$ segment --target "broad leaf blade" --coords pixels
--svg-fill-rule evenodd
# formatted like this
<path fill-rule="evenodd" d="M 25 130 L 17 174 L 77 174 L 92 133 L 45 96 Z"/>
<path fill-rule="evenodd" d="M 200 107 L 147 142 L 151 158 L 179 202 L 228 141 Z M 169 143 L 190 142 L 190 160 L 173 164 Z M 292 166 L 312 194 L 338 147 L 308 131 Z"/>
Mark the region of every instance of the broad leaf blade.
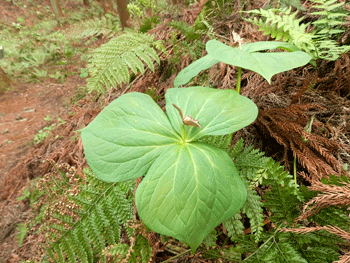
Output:
<path fill-rule="evenodd" d="M 165 147 L 175 143 L 179 140 L 179 136 L 173 129 L 168 118 L 158 105 L 154 102 L 150 96 L 139 93 L 129 93 L 118 98 L 109 105 L 84 129 L 81 132 L 86 158 L 91 168 L 100 179 L 111 182 L 118 182 L 133 179 L 142 176 L 153 162 L 163 151 Z"/>
<path fill-rule="evenodd" d="M 257 106 L 249 99 L 240 95 L 235 90 L 219 90 L 203 87 L 191 87 L 179 89 L 175 88 L 167 90 L 166 97 L 166 110 L 172 125 L 176 131 L 189 141 L 194 141 L 205 135 L 225 135 L 237 131 L 250 124 L 256 119 L 258 112 Z M 184 127 L 179 113 L 172 104 L 177 105 L 182 111 L 184 116 L 188 115 L 199 122 L 202 128 L 187 126 Z"/>
<path fill-rule="evenodd" d="M 209 55 L 225 63 L 251 70 L 261 75 L 270 83 L 272 75 L 302 66 L 308 63 L 312 57 L 304 52 L 300 51 L 290 52 L 284 52 L 262 53 L 254 52 L 262 50 L 277 48 L 286 48 L 291 50 L 291 44 L 286 45 L 282 42 L 271 42 L 272 44 L 264 42 L 259 42 L 245 45 L 241 49 L 228 46 L 216 40 L 209 40 L 206 45 L 206 49 Z"/>
<path fill-rule="evenodd" d="M 180 72 L 177 76 L 174 81 L 174 87 L 176 88 L 180 86 L 188 83 L 192 78 L 196 76 L 203 70 L 207 69 L 220 62 L 219 60 L 215 59 L 208 55 L 205 56 L 197 60 L 181 71 Z"/>
<path fill-rule="evenodd" d="M 136 191 L 136 205 L 141 219 L 149 228 L 158 233 L 174 237 L 186 243 L 195 251 L 202 241 L 217 225 L 233 216 L 245 203 L 247 191 L 232 161 L 226 152 L 215 147 L 200 143 L 192 143 L 168 147 L 169 151 L 161 154 L 151 167 Z"/>

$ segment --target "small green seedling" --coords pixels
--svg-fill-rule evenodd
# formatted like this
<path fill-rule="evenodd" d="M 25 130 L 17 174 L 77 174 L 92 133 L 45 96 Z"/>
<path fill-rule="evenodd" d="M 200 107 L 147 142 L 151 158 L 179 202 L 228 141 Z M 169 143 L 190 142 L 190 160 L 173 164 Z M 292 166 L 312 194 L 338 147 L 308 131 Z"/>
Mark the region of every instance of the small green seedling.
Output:
<path fill-rule="evenodd" d="M 108 182 L 121 182 L 144 176 L 136 191 L 135 202 L 141 220 L 153 231 L 176 238 L 188 244 L 194 252 L 206 236 L 217 226 L 237 213 L 246 201 L 247 190 L 237 171 L 233 162 L 226 151 L 197 140 L 206 135 L 223 135 L 235 132 L 252 123 L 257 117 L 258 109 L 252 101 L 233 90 L 219 90 L 202 87 L 168 89 L 165 96 L 166 102 L 166 115 L 150 96 L 140 93 L 128 93 L 118 98 L 103 110 L 81 133 L 87 161 L 97 177 Z"/>
<path fill-rule="evenodd" d="M 270 83 L 273 75 L 307 64 L 312 58 L 311 56 L 306 53 L 301 51 L 295 46 L 289 43 L 273 41 L 264 41 L 246 44 L 242 44 L 241 39 L 236 37 L 240 45 L 236 48 L 226 45 L 216 40 L 209 40 L 206 44 L 207 55 L 199 59 L 181 71 L 174 81 L 174 87 L 178 87 L 182 85 L 186 84 L 203 70 L 207 69 L 220 62 L 239 67 L 238 68 L 238 78 L 236 90 L 240 93 L 240 85 L 241 69 L 243 68 L 251 70 L 261 75 Z M 259 51 L 274 50 L 277 49 L 282 49 L 290 52 L 261 52 Z"/>

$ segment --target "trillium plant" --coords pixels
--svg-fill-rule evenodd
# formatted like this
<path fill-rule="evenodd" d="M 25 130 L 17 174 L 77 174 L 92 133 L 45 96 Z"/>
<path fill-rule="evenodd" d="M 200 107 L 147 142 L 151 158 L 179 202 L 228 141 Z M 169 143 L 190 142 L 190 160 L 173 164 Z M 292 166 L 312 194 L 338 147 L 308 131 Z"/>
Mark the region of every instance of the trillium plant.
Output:
<path fill-rule="evenodd" d="M 197 140 L 207 135 L 225 135 L 239 130 L 253 122 L 257 118 L 258 109 L 252 101 L 233 90 L 220 90 L 203 87 L 169 88 L 165 94 L 166 104 L 166 114 L 149 95 L 135 92 L 122 95 L 105 108 L 81 133 L 87 161 L 97 177 L 108 182 L 122 182 L 144 176 L 136 191 L 135 200 L 138 213 L 144 224 L 157 233 L 173 237 L 188 244 L 194 252 L 206 236 L 217 226 L 237 213 L 246 201 L 247 190 L 227 152 Z"/>
<path fill-rule="evenodd" d="M 243 45 L 238 37 L 239 47 L 233 48 L 215 40 L 208 41 L 206 45 L 208 55 L 196 61 L 180 72 L 174 83 L 175 87 L 186 84 L 201 71 L 206 69 L 221 61 L 238 67 L 238 78 L 236 90 L 220 90 L 203 87 L 176 88 L 168 89 L 165 95 L 166 103 L 166 114 L 148 95 L 136 92 L 122 95 L 105 108 L 81 133 L 87 161 L 97 177 L 108 182 L 122 182 L 144 176 L 136 191 L 135 200 L 138 213 L 145 225 L 155 232 L 176 238 L 188 244 L 194 252 L 203 240 L 217 225 L 230 218 L 244 205 L 247 195 L 247 190 L 237 171 L 233 162 L 226 151 L 199 141 L 205 135 L 223 135 L 235 132 L 250 124 L 256 119 L 258 112 L 256 105 L 249 99 L 239 94 L 241 67 L 260 73 L 269 82 L 274 74 L 304 65 L 310 61 L 311 57 L 290 44 L 282 42 L 259 42 Z M 274 49 L 284 49 L 290 52 L 260 52 Z"/>

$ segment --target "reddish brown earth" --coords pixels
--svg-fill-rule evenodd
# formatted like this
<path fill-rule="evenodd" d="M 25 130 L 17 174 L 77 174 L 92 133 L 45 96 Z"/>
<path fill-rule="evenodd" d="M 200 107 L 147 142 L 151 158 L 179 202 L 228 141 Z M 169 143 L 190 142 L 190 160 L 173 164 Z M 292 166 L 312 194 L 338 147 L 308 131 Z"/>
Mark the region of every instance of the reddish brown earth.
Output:
<path fill-rule="evenodd" d="M 22 178 L 12 178 L 11 171 L 25 159 L 33 153 L 36 146 L 33 141 L 35 134 L 44 127 L 48 126 L 57 121 L 57 116 L 66 121 L 68 117 L 67 113 L 70 111 L 71 99 L 79 86 L 83 86 L 85 81 L 78 76 L 82 65 L 65 65 L 65 71 L 70 75 L 66 78 L 64 83 L 60 83 L 56 80 L 51 78 L 47 78 L 36 83 L 28 83 L 25 78 L 15 78 L 11 77 L 12 83 L 12 87 L 4 91 L 0 90 L 0 196 L 6 197 L 0 200 L 0 263 L 7 262 L 17 262 L 31 256 L 31 252 L 28 248 L 24 250 L 19 249 L 16 238 L 16 228 L 18 223 L 24 222 L 31 213 L 28 202 L 17 201 L 17 197 L 20 196 L 23 189 L 30 178 L 16 174 L 16 176 Z M 25 8 L 14 5 L 7 1 L 1 1 L 0 6 L 0 21 L 5 21 L 7 26 L 16 21 L 17 17 L 25 17 L 28 24 L 32 23 L 35 19 L 30 17 L 28 12 Z M 45 69 L 50 73 L 54 73 L 57 69 L 49 67 Z M 46 0 L 37 6 L 43 10 L 43 5 L 48 4 Z M 43 119 L 49 115 L 53 121 L 48 122 Z M 34 244 L 39 240 L 29 240 Z M 7 185 L 11 187 L 6 189 Z"/>
<path fill-rule="evenodd" d="M 7 91 L 0 96 L 0 181 L 0 186 L 10 177 L 9 172 L 18 163 L 33 149 L 33 139 L 36 133 L 44 127 L 50 125 L 43 118 L 49 115 L 54 121 L 58 117 L 66 120 L 69 109 L 69 104 L 70 100 L 78 86 L 82 84 L 83 80 L 78 77 L 78 74 L 67 78 L 65 83 L 61 84 L 51 83 L 47 81 L 33 84 L 31 83 L 26 84 L 20 83 L 14 87 L 12 91 Z M 13 260 L 8 262 L 16 262 L 16 254 L 10 253 L 7 249 L 14 249 L 16 240 L 14 238 L 14 231 L 17 224 L 26 218 L 19 218 L 29 207 L 22 202 L 15 199 L 20 193 L 26 182 L 20 181 L 15 185 L 7 199 L 0 202 L 0 245 L 2 248 L 0 254 L 0 261 L 10 255 Z M 29 181 L 29 178 L 24 179 Z"/>

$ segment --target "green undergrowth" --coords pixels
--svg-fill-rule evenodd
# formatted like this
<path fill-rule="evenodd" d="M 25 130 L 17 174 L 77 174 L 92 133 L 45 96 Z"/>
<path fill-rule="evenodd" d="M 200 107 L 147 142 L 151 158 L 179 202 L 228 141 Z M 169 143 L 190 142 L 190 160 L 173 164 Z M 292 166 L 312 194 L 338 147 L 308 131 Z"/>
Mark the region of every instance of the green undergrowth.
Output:
<path fill-rule="evenodd" d="M 44 198 L 42 205 L 37 207 L 39 213 L 27 227 L 20 225 L 18 237 L 21 244 L 32 226 L 39 225 L 37 232 L 45 236 L 46 240 L 42 245 L 46 253 L 41 262 L 107 262 L 111 259 L 114 263 L 126 258 L 130 262 L 148 262 L 152 254 L 151 239 L 147 239 L 150 232 L 143 224 L 134 220 L 133 202 L 135 186 L 135 180 L 119 183 L 108 183 L 98 180 L 90 169 L 85 169 L 80 176 L 73 167 L 56 165 L 54 171 L 46 175 L 37 182 L 37 187 L 24 193 L 25 197 L 35 201 Z M 242 210 L 210 233 L 195 255 L 208 260 L 231 262 L 333 262 L 340 256 L 339 247 L 345 243 L 341 239 L 325 231 L 314 232 L 305 234 L 283 233 L 277 229 L 291 227 L 301 211 L 303 203 L 317 194 L 297 185 L 291 175 L 277 162 L 250 146 L 246 147 L 241 138 L 231 150 L 231 136 L 209 136 L 201 140 L 226 150 L 234 161 L 248 190 L 247 200 Z M 344 209 L 332 207 L 321 211 L 310 219 L 309 223 L 321 225 L 335 225 L 346 231 L 349 230 L 350 220 L 345 215 Z M 182 251 L 184 245 L 179 242 L 172 242 L 172 250 L 176 249 Z M 270 221 L 267 225 L 262 224 L 267 217 Z M 250 226 L 250 234 L 243 233 Z"/>
<path fill-rule="evenodd" d="M 117 34 L 121 30 L 116 15 L 110 14 L 102 16 L 98 6 L 94 5 L 88 10 L 66 10 L 64 18 L 57 20 L 46 5 L 41 11 L 36 11 L 35 15 L 31 14 L 30 18 L 25 15 L 17 17 L 17 23 L 8 24 L 4 23 L 0 25 L 0 44 L 4 49 L 5 53 L 5 57 L 0 60 L 0 66 L 11 78 L 22 78 L 26 81 L 37 82 L 47 78 L 51 78 L 55 79 L 59 82 L 63 83 L 68 76 L 74 74 L 79 74 L 68 68 L 73 65 L 77 65 L 77 60 L 81 64 L 88 59 L 89 52 L 96 47 L 97 41 L 101 38 L 108 38 Z M 29 19 L 33 23 L 28 23 Z"/>

